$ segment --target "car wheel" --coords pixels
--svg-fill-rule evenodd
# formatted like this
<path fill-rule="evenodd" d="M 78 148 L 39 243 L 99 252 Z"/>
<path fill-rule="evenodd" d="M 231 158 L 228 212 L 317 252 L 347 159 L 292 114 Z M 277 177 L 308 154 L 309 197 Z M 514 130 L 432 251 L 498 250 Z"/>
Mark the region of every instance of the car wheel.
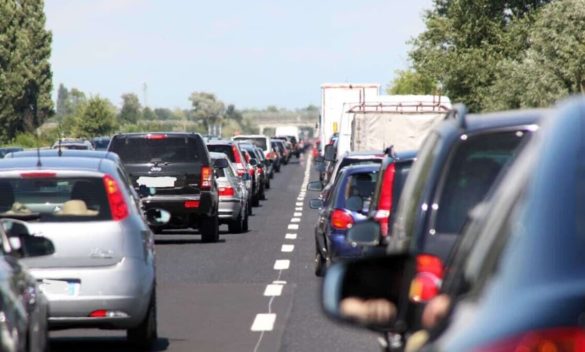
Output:
<path fill-rule="evenodd" d="M 219 226 L 218 219 L 217 215 L 209 217 L 206 216 L 201 220 L 199 229 L 202 237 L 202 242 L 209 243 L 215 242 L 219 241 Z"/>
<path fill-rule="evenodd" d="M 260 196 L 258 195 L 254 196 L 253 195 L 252 201 L 252 205 L 257 207 L 258 205 L 259 207 L 260 201 Z"/>
<path fill-rule="evenodd" d="M 271 183 L 269 179 L 266 184 L 266 189 L 270 189 L 270 188 Z"/>
<path fill-rule="evenodd" d="M 151 300 L 144 320 L 136 327 L 127 330 L 127 339 L 130 344 L 141 350 L 148 350 L 158 337 L 157 328 L 157 312 L 156 295 L 154 291 L 151 296 Z"/>
<path fill-rule="evenodd" d="M 243 227 L 244 217 L 241 211 L 237 219 L 232 221 L 228 223 L 228 229 L 230 233 L 242 233 L 243 231 Z"/>
<path fill-rule="evenodd" d="M 251 203 L 252 205 L 253 201 L 251 197 L 248 201 L 247 210 L 248 216 L 254 215 L 253 214 L 253 209 Z"/>
<path fill-rule="evenodd" d="M 249 217 L 247 212 L 245 216 L 244 216 L 242 228 L 242 232 L 248 232 L 249 228 Z M 250 208 L 249 205 L 248 208 Z"/>
<path fill-rule="evenodd" d="M 326 269 L 326 262 L 325 258 L 323 258 L 322 254 L 317 250 L 316 249 L 315 264 L 315 275 L 319 277 L 323 277 L 325 273 Z"/>

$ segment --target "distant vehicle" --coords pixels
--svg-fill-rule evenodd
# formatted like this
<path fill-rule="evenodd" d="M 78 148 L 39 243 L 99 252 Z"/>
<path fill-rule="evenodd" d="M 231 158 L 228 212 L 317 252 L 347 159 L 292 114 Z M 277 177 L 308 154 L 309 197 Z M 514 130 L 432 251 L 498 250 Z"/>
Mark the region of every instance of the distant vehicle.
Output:
<path fill-rule="evenodd" d="M 248 193 L 245 183 L 237 174 L 235 168 L 229 160 L 228 156 L 223 153 L 210 152 L 210 154 L 216 175 L 216 179 L 218 184 L 219 200 L 219 218 L 220 224 L 227 224 L 231 233 L 240 233 L 248 231 L 249 211 L 250 207 Z"/>
<path fill-rule="evenodd" d="M 263 150 L 265 158 L 269 160 L 271 164 L 277 156 L 272 152 L 271 138 L 264 135 L 239 135 L 232 137 L 232 140 L 238 141 L 247 140 L 251 141 L 255 145 Z"/>
<path fill-rule="evenodd" d="M 344 110 L 344 103 L 362 103 L 379 96 L 380 84 L 374 83 L 326 83 L 321 85 L 321 111 L 319 124 L 320 140 L 324 143 L 328 143 L 334 133 L 340 132 L 341 124 L 341 120 Z"/>
<path fill-rule="evenodd" d="M 347 232 L 356 222 L 367 218 L 369 206 L 376 187 L 377 174 L 380 168 L 379 164 L 368 163 L 364 164 L 348 166 L 342 169 L 339 176 L 333 186 L 326 199 L 311 199 L 311 208 L 319 210 L 319 218 L 315 227 L 315 247 L 316 252 L 315 263 L 315 272 L 316 276 L 322 276 L 330 263 L 340 260 L 357 257 L 363 255 L 363 247 L 352 245 L 346 238 Z"/>
<path fill-rule="evenodd" d="M 5 216 L 27 219 L 31 233 L 41 233 L 54 242 L 55 253 L 50 256 L 23 260 L 40 282 L 40 286 L 50 302 L 49 324 L 51 329 L 74 328 L 93 328 L 126 329 L 129 342 L 144 347 L 149 345 L 157 338 L 154 253 L 154 237 L 139 208 L 134 204 L 132 193 L 114 161 L 105 159 L 75 157 L 59 158 L 41 158 L 41 167 L 36 157 L 0 160 L 0 186 L 3 196 L 0 202 L 0 212 Z M 159 209 L 161 222 L 168 221 L 171 215 Z"/>
<path fill-rule="evenodd" d="M 0 159 L 5 157 L 7 154 L 15 152 L 23 151 L 24 149 L 20 147 L 2 147 L 4 148 L 0 148 Z"/>
<path fill-rule="evenodd" d="M 259 155 L 263 153 L 257 150 L 256 146 L 247 141 L 244 141 L 239 143 L 241 149 L 246 151 L 249 158 L 248 162 L 254 167 L 254 177 L 257 193 L 253 199 L 252 205 L 258 206 L 260 200 L 266 200 L 265 191 L 267 184 L 267 180 L 269 178 L 266 165 Z"/>
<path fill-rule="evenodd" d="M 94 147 L 90 141 L 83 139 L 64 138 L 55 142 L 52 147 L 54 149 L 63 149 L 84 150 L 94 150 Z"/>
<path fill-rule="evenodd" d="M 30 352 L 47 351 L 49 342 L 48 322 L 49 312 L 49 304 L 45 295 L 41 290 L 37 281 L 26 266 L 21 263 L 25 258 L 41 257 L 54 253 L 53 243 L 45 237 L 37 236 L 31 236 L 25 223 L 11 219 L 1 219 L 0 224 L 0 303 L 0 350 L 8 352 L 18 352 L 25 351 Z"/>
<path fill-rule="evenodd" d="M 113 136 L 108 150 L 117 153 L 125 164 L 134 185 L 155 189 L 157 193 L 142 198 L 142 203 L 145 209 L 156 208 L 163 208 L 172 214 L 171 221 L 163 227 L 153 228 L 157 232 L 161 232 L 165 228 L 185 228 L 189 227 L 198 228 L 204 242 L 217 242 L 219 238 L 218 206 L 219 202 L 217 186 L 214 178 L 212 165 L 207 148 L 201 136 L 195 133 L 171 132 L 167 133 L 137 133 L 121 134 Z"/>
<path fill-rule="evenodd" d="M 111 139 L 110 137 L 96 137 L 91 139 L 91 142 L 95 150 L 107 150 L 109 144 Z"/>
<path fill-rule="evenodd" d="M 277 126 L 275 130 L 275 136 L 289 136 L 293 137 L 294 136 L 297 141 L 300 139 L 300 128 L 296 126 Z"/>

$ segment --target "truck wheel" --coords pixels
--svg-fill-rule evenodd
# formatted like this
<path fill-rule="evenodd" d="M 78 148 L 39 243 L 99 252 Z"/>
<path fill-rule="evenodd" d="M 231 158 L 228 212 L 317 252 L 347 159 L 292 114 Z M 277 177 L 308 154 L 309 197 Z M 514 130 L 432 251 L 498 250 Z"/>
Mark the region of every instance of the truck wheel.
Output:
<path fill-rule="evenodd" d="M 157 328 L 157 312 L 156 295 L 153 287 L 153 292 L 151 295 L 151 300 L 144 320 L 136 327 L 127 330 L 127 339 L 129 343 L 141 350 L 149 350 L 150 346 L 158 339 Z"/>
<path fill-rule="evenodd" d="M 202 242 L 206 243 L 217 242 L 219 239 L 219 226 L 217 214 L 216 216 L 207 217 L 207 216 L 203 217 L 200 222 L 200 226 L 199 228 L 202 238 Z"/>

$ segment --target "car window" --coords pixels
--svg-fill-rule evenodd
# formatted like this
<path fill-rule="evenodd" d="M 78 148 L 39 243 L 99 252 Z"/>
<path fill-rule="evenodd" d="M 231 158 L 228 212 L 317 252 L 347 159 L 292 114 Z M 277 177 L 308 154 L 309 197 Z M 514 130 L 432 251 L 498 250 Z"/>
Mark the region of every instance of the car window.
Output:
<path fill-rule="evenodd" d="M 345 182 L 343 195 L 344 201 L 344 207 L 351 210 L 356 211 L 363 209 L 363 205 L 366 200 L 371 198 L 375 190 L 378 172 L 368 172 L 366 173 L 358 173 L 349 176 Z"/>
<path fill-rule="evenodd" d="M 157 162 L 191 162 L 205 160 L 202 143 L 195 138 L 187 137 L 168 137 L 159 139 L 133 138 L 114 138 L 110 147 L 110 151 L 116 152 L 125 163 L 134 164 Z"/>
<path fill-rule="evenodd" d="M 432 226 L 436 233 L 460 233 L 465 222 L 469 211 L 482 200 L 490 189 L 500 172 L 509 160 L 513 158 L 519 146 L 527 133 L 520 131 L 505 131 L 507 132 L 486 133 L 469 137 L 458 145 L 453 155 L 449 159 L 446 171 L 442 178 L 443 185 L 436 197 L 440 200 L 432 205 L 436 213 Z"/>
<path fill-rule="evenodd" d="M 413 165 L 413 161 L 408 161 L 404 162 L 395 162 L 395 170 L 394 181 L 392 191 L 393 189 L 392 209 L 397 209 L 398 203 L 408 176 Z M 396 211 L 391 211 L 391 215 L 392 217 Z"/>
<path fill-rule="evenodd" d="M 209 145 L 208 143 L 207 147 L 210 152 L 217 152 L 226 154 L 231 162 L 235 162 L 235 159 L 233 150 L 231 145 Z"/>
<path fill-rule="evenodd" d="M 414 163 L 409 176 L 406 180 L 398 205 L 398 213 L 394 224 L 392 233 L 396 235 L 411 236 L 413 231 L 424 190 L 426 184 L 433 164 L 438 154 L 439 146 L 441 140 L 438 134 L 432 133 L 425 139 L 417 156 L 417 161 Z"/>
<path fill-rule="evenodd" d="M 58 222 L 75 221 L 111 220 L 111 213 L 103 179 L 98 177 L 49 178 L 26 178 L 4 179 L 0 180 L 0 192 L 4 195 L 0 201 L 0 213 L 7 215 L 21 215 L 38 214 L 41 221 L 54 221 Z"/>

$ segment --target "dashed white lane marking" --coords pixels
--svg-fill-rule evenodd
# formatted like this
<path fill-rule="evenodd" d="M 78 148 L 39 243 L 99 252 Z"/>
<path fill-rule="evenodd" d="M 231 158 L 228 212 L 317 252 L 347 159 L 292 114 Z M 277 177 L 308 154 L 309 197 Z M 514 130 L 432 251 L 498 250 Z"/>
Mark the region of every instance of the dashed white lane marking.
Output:
<path fill-rule="evenodd" d="M 265 290 L 264 292 L 264 296 L 268 296 L 272 297 L 279 296 L 283 293 L 282 292 L 284 286 L 280 284 L 271 284 L 267 285 Z"/>
<path fill-rule="evenodd" d="M 301 207 L 303 206 L 303 203 L 301 202 L 296 202 L 296 206 Z"/>
<path fill-rule="evenodd" d="M 293 217 L 300 217 L 302 216 L 302 212 L 294 212 L 293 215 Z"/>
<path fill-rule="evenodd" d="M 272 282 L 274 283 L 272 284 L 285 285 L 287 282 L 283 280 L 276 280 Z"/>
<path fill-rule="evenodd" d="M 295 240 L 297 238 L 297 234 L 288 233 L 285 235 L 285 239 Z"/>
<path fill-rule="evenodd" d="M 290 260 L 286 259 L 282 259 L 280 260 L 276 260 L 274 265 L 274 269 L 277 270 L 284 270 L 289 269 L 290 265 Z"/>
<path fill-rule="evenodd" d="M 283 244 L 281 248 L 281 251 L 284 252 L 293 252 L 295 246 L 291 244 Z"/>
<path fill-rule="evenodd" d="M 274 327 L 274 325 L 276 318 L 276 314 L 272 313 L 268 313 L 270 314 L 257 314 L 251 327 L 252 332 L 253 331 L 272 331 Z"/>
<path fill-rule="evenodd" d="M 303 211 L 303 208 L 301 207 L 297 207 L 296 206 L 295 211 Z"/>
<path fill-rule="evenodd" d="M 287 228 L 287 229 L 292 230 L 297 230 L 299 229 L 299 225 L 297 224 L 289 224 Z"/>
<path fill-rule="evenodd" d="M 294 218 L 296 217 L 292 218 L 291 219 L 291 223 L 297 223 L 301 222 L 301 219 L 299 218 Z"/>

